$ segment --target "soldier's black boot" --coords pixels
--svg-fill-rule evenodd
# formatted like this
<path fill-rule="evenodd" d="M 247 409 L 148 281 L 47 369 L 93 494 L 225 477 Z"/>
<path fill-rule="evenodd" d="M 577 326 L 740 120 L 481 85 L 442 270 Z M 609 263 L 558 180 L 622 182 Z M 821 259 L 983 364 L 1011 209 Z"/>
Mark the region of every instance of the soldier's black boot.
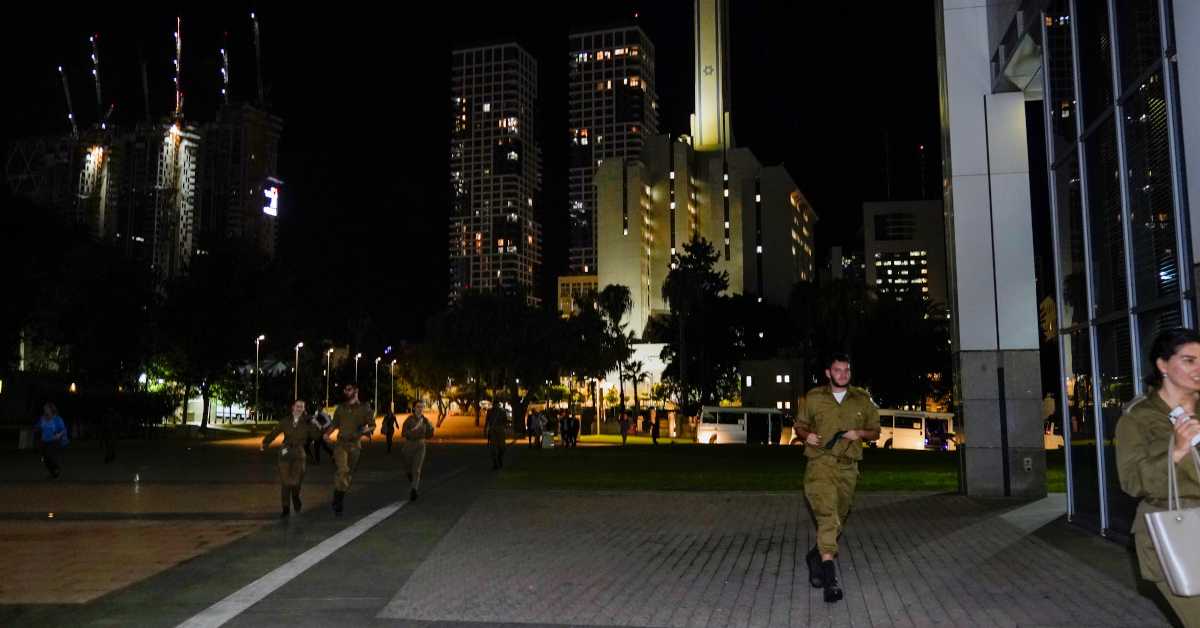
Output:
<path fill-rule="evenodd" d="M 410 501 L 416 502 L 418 498 L 418 494 L 417 490 L 414 488 L 410 490 Z"/>
<path fill-rule="evenodd" d="M 342 491 L 335 491 L 332 507 L 336 516 L 341 516 L 343 512 L 344 492 Z"/>
<path fill-rule="evenodd" d="M 806 561 L 809 572 L 809 577 L 810 585 L 814 588 L 824 588 L 824 579 L 821 559 L 818 548 L 815 546 L 806 554 Z"/>
<path fill-rule="evenodd" d="M 290 511 L 289 507 L 285 504 L 282 508 L 280 516 L 281 519 L 285 519 L 289 517 Z"/>
<path fill-rule="evenodd" d="M 835 567 L 833 561 L 823 561 L 821 565 L 822 569 L 824 584 L 824 601 L 827 603 L 833 603 L 839 601 L 843 598 L 843 593 L 838 584 Z"/>
<path fill-rule="evenodd" d="M 298 514 L 300 513 L 302 507 L 302 503 L 300 497 L 300 490 L 297 486 L 297 488 L 292 489 L 291 497 L 291 501 L 292 505 L 294 511 Z"/>

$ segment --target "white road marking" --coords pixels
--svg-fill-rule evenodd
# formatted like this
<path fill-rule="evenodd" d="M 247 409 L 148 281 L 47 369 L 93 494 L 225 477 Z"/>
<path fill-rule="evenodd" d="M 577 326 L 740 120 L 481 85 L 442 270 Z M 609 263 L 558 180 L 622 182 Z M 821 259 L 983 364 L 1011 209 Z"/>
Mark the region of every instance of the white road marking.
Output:
<path fill-rule="evenodd" d="M 353 540 L 394 514 L 410 502 L 403 500 L 389 505 L 372 512 L 353 524 L 230 595 L 179 625 L 178 628 L 216 628 L 223 625 Z M 461 468 L 439 479 L 439 484 L 465 471 Z"/>

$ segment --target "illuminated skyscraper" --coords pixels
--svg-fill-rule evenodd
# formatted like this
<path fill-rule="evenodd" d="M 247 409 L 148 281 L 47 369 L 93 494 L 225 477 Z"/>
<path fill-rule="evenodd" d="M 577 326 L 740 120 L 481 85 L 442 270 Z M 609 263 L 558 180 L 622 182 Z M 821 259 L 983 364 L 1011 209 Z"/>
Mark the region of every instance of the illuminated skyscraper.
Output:
<path fill-rule="evenodd" d="M 448 238 L 450 265 L 450 302 L 456 301 L 469 291 L 520 292 L 534 299 L 537 270 L 541 262 L 541 225 L 535 218 L 541 183 L 541 150 L 535 135 L 534 119 L 538 96 L 536 60 L 518 44 L 506 44 L 453 51 L 452 70 L 450 166 L 451 205 Z"/>
<path fill-rule="evenodd" d="M 655 49 L 647 36 L 637 25 L 619 28 L 571 34 L 569 55 L 570 78 L 569 96 L 571 156 L 569 186 L 569 265 L 572 275 L 595 274 L 597 270 L 597 234 L 595 172 L 604 159 L 619 158 L 637 159 L 641 154 L 645 138 L 658 134 L 658 117 L 655 72 Z"/>

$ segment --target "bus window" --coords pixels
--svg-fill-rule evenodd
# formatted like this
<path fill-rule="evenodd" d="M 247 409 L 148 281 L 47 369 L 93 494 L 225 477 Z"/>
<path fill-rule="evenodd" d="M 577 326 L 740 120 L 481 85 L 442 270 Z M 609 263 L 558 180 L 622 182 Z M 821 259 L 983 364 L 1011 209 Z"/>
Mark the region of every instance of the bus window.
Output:
<path fill-rule="evenodd" d="M 897 429 L 920 429 L 920 425 L 921 419 L 913 417 L 902 417 L 898 416 L 894 418 L 894 427 Z"/>
<path fill-rule="evenodd" d="M 702 423 L 707 424 L 713 424 L 717 423 L 717 418 L 715 414 L 711 412 L 707 412 L 702 415 Z"/>
<path fill-rule="evenodd" d="M 744 417 L 744 413 L 738 412 L 722 412 L 717 415 L 718 424 L 725 425 L 738 425 Z"/>
<path fill-rule="evenodd" d="M 893 417 L 890 415 L 881 415 L 879 418 L 880 422 L 880 426 L 883 428 L 893 428 Z"/>

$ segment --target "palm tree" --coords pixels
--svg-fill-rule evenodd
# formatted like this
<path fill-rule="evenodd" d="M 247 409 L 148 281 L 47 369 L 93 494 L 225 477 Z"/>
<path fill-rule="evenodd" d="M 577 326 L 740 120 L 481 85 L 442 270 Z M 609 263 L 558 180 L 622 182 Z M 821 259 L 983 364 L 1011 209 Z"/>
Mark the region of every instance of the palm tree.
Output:
<path fill-rule="evenodd" d="M 630 289 L 626 286 L 617 284 L 607 285 L 597 296 L 596 304 L 605 321 L 607 334 L 611 352 L 618 369 L 618 378 L 620 393 L 620 405 L 623 411 L 625 407 L 625 399 L 623 386 L 624 376 L 622 365 L 629 355 L 629 346 L 632 336 L 627 336 L 625 330 L 626 325 L 622 321 L 632 308 L 633 303 Z"/>
<path fill-rule="evenodd" d="M 649 378 L 649 373 L 644 370 L 644 363 L 641 361 L 632 361 L 625 364 L 625 369 L 628 379 L 632 382 L 634 395 L 635 410 L 640 410 L 640 406 L 638 390 L 638 384 L 647 382 Z"/>

